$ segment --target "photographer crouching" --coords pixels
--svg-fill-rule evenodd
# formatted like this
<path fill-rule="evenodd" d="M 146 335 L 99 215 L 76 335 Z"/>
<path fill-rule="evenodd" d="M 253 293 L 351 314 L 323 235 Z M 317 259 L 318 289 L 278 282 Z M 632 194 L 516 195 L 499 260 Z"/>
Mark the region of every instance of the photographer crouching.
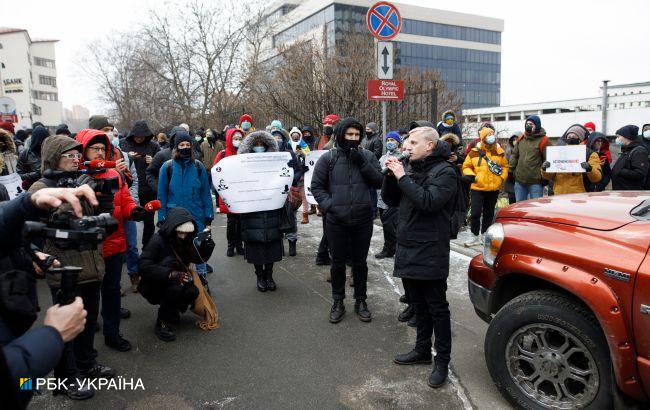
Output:
<path fill-rule="evenodd" d="M 387 159 L 386 166 L 391 172 L 384 180 L 382 194 L 383 201 L 390 206 L 399 207 L 399 213 L 394 271 L 394 276 L 402 278 L 405 289 L 416 309 L 417 333 L 415 348 L 411 352 L 395 356 L 394 362 L 401 365 L 428 364 L 432 363 L 431 338 L 435 333 L 435 366 L 427 384 L 434 388 L 442 386 L 447 379 L 451 348 L 451 335 L 450 314 L 446 296 L 450 249 L 450 225 L 457 185 L 456 174 L 453 166 L 447 160 L 452 153 L 447 142 L 440 141 L 437 131 L 430 127 L 419 127 L 411 130 L 404 144 L 404 150 L 409 154 L 409 164 L 405 167 L 399 159 L 392 157 Z"/>
<path fill-rule="evenodd" d="M 35 275 L 44 273 L 40 268 L 36 268 L 28 256 L 27 246 L 22 237 L 22 229 L 26 222 L 49 216 L 47 211 L 60 207 L 65 201 L 71 205 L 73 216 L 82 217 L 82 208 L 79 198 L 84 198 L 93 205 L 98 204 L 92 189 L 86 185 L 73 189 L 43 189 L 33 194 L 24 194 L 0 206 L 0 347 L 0 395 L 4 408 L 25 408 L 31 397 L 31 391 L 18 391 L 20 378 L 35 378 L 47 376 L 59 361 L 64 349 L 64 343 L 73 340 L 84 328 L 86 321 L 86 315 L 81 298 L 75 298 L 72 303 L 63 306 L 58 304 L 49 308 L 46 312 L 43 326 L 28 330 L 37 318 L 37 305 Z M 50 260 L 49 263 L 56 267 L 59 262 Z M 38 258 L 42 260 L 48 255 L 38 254 Z"/>

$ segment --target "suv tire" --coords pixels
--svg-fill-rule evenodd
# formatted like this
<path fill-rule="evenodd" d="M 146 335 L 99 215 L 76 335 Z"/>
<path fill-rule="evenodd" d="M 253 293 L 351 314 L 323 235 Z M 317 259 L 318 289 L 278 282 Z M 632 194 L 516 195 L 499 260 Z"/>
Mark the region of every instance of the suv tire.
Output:
<path fill-rule="evenodd" d="M 485 339 L 485 355 L 488 369 L 494 382 L 502 394 L 516 407 L 529 409 L 582 408 L 607 409 L 612 408 L 612 374 L 608 346 L 595 316 L 584 306 L 567 296 L 553 291 L 534 291 L 519 296 L 511 300 L 499 310 L 490 324 Z"/>

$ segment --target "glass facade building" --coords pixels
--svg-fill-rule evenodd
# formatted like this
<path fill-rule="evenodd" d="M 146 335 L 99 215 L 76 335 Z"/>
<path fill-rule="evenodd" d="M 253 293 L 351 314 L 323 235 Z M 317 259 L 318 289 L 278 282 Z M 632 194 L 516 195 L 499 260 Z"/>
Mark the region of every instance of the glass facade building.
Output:
<path fill-rule="evenodd" d="M 415 67 L 438 70 L 449 89 L 457 91 L 464 99 L 464 108 L 475 108 L 500 105 L 500 86 L 501 56 L 499 51 L 486 51 L 469 48 L 424 44 L 411 42 L 395 41 L 395 67 Z M 317 28 L 323 29 L 329 46 L 344 37 L 346 32 L 365 30 L 367 8 L 333 3 L 272 37 L 274 47 L 282 46 Z M 465 41 L 492 46 L 501 44 L 501 33 L 497 31 L 403 18 L 401 33 L 433 38 Z"/>

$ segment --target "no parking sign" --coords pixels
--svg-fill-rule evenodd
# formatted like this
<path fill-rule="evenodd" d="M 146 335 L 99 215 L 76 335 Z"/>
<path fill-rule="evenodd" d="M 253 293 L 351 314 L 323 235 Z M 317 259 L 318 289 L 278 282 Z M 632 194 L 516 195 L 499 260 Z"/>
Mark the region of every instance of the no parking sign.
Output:
<path fill-rule="evenodd" d="M 387 2 L 382 1 L 375 4 L 368 10 L 366 18 L 367 26 L 372 35 L 381 41 L 385 41 L 393 39 L 398 34 L 401 29 L 402 21 L 400 13 L 395 6 Z"/>

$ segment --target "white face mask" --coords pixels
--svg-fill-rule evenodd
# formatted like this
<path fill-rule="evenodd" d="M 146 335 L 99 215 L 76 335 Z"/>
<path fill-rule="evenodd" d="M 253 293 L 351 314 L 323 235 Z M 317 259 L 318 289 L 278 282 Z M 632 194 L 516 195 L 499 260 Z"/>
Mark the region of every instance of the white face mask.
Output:
<path fill-rule="evenodd" d="M 109 131 L 107 132 L 106 133 L 106 134 L 111 141 L 113 139 L 115 135 L 114 135 L 113 131 Z"/>
<path fill-rule="evenodd" d="M 233 140 L 232 143 L 235 148 L 238 148 L 240 146 L 241 142 L 241 140 Z"/>
<path fill-rule="evenodd" d="M 643 131 L 643 136 L 645 139 L 649 139 L 650 141 L 650 129 Z"/>

